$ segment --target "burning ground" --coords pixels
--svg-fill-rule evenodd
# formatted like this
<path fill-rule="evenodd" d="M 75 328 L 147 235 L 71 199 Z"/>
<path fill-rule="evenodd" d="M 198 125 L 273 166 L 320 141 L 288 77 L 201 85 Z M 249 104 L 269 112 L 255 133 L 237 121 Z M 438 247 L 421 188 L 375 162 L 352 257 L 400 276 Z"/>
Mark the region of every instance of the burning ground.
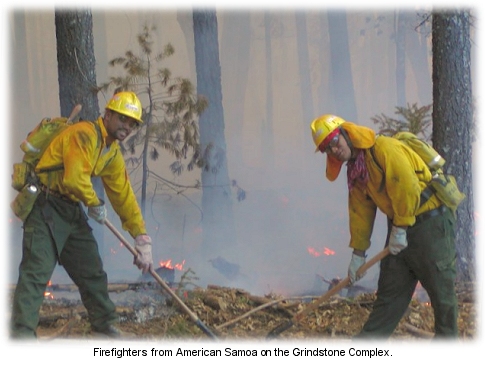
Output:
<path fill-rule="evenodd" d="M 256 296 L 242 289 L 210 285 L 205 288 L 198 287 L 187 279 L 178 283 L 170 283 L 171 288 L 193 313 L 216 335 L 221 339 L 241 340 L 246 339 L 264 339 L 272 329 L 286 322 L 318 296 L 285 297 L 272 295 Z M 120 319 L 120 327 L 127 335 L 127 340 L 156 340 L 185 339 L 190 340 L 207 339 L 207 335 L 200 329 L 178 303 L 155 282 L 146 280 L 133 283 L 109 284 L 110 295 L 116 304 Z M 304 317 L 298 323 L 279 335 L 280 339 L 310 339 L 320 338 L 349 339 L 359 332 L 371 310 L 375 297 L 373 292 L 361 292 L 351 295 L 342 290 L 341 295 L 337 294 L 322 303 L 318 308 Z M 46 297 L 42 307 L 38 335 L 41 340 L 69 338 L 74 339 L 86 339 L 93 338 L 87 318 L 86 311 L 80 301 L 77 289 L 74 285 L 58 285 L 52 284 L 46 292 Z M 391 339 L 420 340 L 428 340 L 432 337 L 433 327 L 433 313 L 430 304 L 416 295 Z M 459 312 L 458 325 L 460 338 L 473 340 L 476 336 L 476 309 L 473 284 L 457 286 L 459 301 Z"/>

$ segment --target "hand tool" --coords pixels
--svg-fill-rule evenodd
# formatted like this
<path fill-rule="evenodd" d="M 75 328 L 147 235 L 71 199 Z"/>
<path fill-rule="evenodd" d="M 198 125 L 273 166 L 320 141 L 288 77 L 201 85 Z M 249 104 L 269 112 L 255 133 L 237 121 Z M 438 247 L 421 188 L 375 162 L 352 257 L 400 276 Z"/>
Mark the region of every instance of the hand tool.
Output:
<path fill-rule="evenodd" d="M 346 278 L 342 280 L 336 285 L 316 300 L 312 302 L 308 305 L 301 311 L 294 315 L 292 319 L 277 326 L 270 331 L 266 337 L 267 339 L 276 338 L 280 334 L 291 327 L 299 322 L 302 318 L 315 309 L 326 300 L 332 296 L 337 293 L 342 289 L 349 285 L 351 279 L 347 276 Z M 360 275 L 362 274 L 379 261 L 381 260 L 389 254 L 389 248 L 387 247 L 380 252 L 372 258 L 359 268 L 356 275 Z"/>
<path fill-rule="evenodd" d="M 208 336 L 213 339 L 218 339 L 218 337 L 199 319 L 195 313 L 190 310 L 187 306 L 172 290 L 155 271 L 152 266 L 149 271 L 152 276 L 161 286 L 179 305 L 183 310 L 198 327 Z M 113 225 L 108 219 L 105 219 L 105 224 L 113 233 L 133 255 L 136 259 L 138 253 L 116 228 Z"/>
<path fill-rule="evenodd" d="M 67 123 L 72 123 L 72 122 L 77 115 L 79 114 L 82 109 L 82 105 L 81 104 L 77 104 L 73 109 L 70 114 L 67 120 Z"/>

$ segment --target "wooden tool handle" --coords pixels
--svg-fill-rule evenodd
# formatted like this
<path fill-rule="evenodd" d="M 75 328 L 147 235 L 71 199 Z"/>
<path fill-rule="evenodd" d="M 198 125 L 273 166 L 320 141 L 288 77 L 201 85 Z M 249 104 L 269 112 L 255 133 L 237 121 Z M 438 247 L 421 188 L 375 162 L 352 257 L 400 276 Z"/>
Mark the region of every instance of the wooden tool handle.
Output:
<path fill-rule="evenodd" d="M 308 305 L 301 311 L 294 316 L 294 321 L 299 321 L 307 314 L 318 307 L 322 303 L 329 298 L 347 286 L 351 282 L 348 276 L 342 280 L 336 285 L 319 298 Z M 360 275 L 364 273 L 371 267 L 381 260 L 389 254 L 389 249 L 390 248 L 386 247 L 363 265 L 361 266 L 357 272 L 357 275 Z"/>
<path fill-rule="evenodd" d="M 74 119 L 80 112 L 82 108 L 82 106 L 81 104 L 77 104 L 73 109 L 70 114 L 68 118 L 67 123 L 71 123 Z"/>

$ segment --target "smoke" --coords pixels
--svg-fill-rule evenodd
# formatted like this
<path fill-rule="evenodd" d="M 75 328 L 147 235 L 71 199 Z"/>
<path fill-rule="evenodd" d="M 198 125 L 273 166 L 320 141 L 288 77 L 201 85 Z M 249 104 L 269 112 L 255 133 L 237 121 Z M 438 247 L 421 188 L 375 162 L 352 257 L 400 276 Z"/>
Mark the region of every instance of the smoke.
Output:
<path fill-rule="evenodd" d="M 289 42 L 294 29 L 293 17 L 274 15 L 285 31 L 285 39 L 274 35 L 271 66 L 272 96 L 272 117 L 267 117 L 266 85 L 265 48 L 261 37 L 264 30 L 253 25 L 262 18 L 262 14 L 253 14 L 251 50 L 246 56 L 247 68 L 243 92 L 235 89 L 241 86 L 237 73 L 226 73 L 222 78 L 224 102 L 225 134 L 229 175 L 246 191 L 246 199 L 239 202 L 232 193 L 232 207 L 236 231 L 231 245 L 213 245 L 210 256 L 200 249 L 203 236 L 200 191 L 177 195 L 169 191 L 151 198 L 146 217 L 149 232 L 154 242 L 153 253 L 155 261 L 172 259 L 173 263 L 184 263 L 185 271 L 193 271 L 194 282 L 202 286 L 210 284 L 239 287 L 254 293 L 298 294 L 319 287 L 318 275 L 328 279 L 345 276 L 350 258 L 346 183 L 344 175 L 332 184 L 325 179 L 325 155 L 313 153 L 308 122 L 303 122 L 302 105 L 299 98 L 301 79 L 298 73 L 298 55 L 293 42 Z M 12 28 L 25 37 L 24 43 L 16 42 L 17 55 L 30 55 L 25 64 L 12 63 L 15 99 L 12 110 L 15 127 L 11 136 L 12 143 L 20 143 L 30 129 L 43 117 L 58 114 L 58 92 L 55 54 L 44 50 L 55 50 L 55 39 L 32 30 L 47 29 L 51 36 L 54 25 L 53 13 L 38 14 L 33 11 L 25 13 L 29 29 L 18 29 L 23 23 L 15 23 Z M 394 77 L 383 72 L 391 70 L 388 59 L 379 56 L 390 55 L 392 44 L 382 42 L 383 36 L 367 34 L 363 39 L 361 29 L 366 16 L 357 14 L 349 24 L 353 61 L 361 73 L 353 74 L 360 124 L 369 124 L 369 117 L 382 112 L 391 113 L 395 105 L 392 83 Z M 145 20 L 144 12 L 122 13 L 132 27 L 126 27 L 127 21 L 119 22 L 116 14 L 96 14 L 104 19 L 115 39 L 104 34 L 95 34 L 96 41 L 108 38 L 110 50 L 96 50 L 99 82 L 107 79 L 107 60 L 122 53 L 136 45 L 136 25 Z M 110 282 L 137 280 L 141 275 L 134 265 L 132 256 L 107 229 L 100 234 L 101 253 Z M 160 43 L 172 42 L 178 51 L 169 66 L 176 77 L 192 75 L 185 37 L 181 33 L 173 12 L 160 12 Z M 333 85 L 319 86 L 328 79 L 328 54 L 322 52 L 329 43 L 314 33 L 309 41 L 312 70 L 312 90 L 332 89 Z M 21 252 L 21 226 L 13 221 L 9 243 L 11 254 L 9 280 L 15 281 Z M 385 235 L 385 221 L 380 214 L 376 224 L 369 256 L 377 253 L 383 246 Z M 308 252 L 308 247 L 316 250 L 331 249 L 336 254 L 315 256 Z M 329 99 L 324 99 L 316 109 L 318 114 L 329 113 Z M 55 269 L 53 280 L 69 280 L 61 266 Z M 232 54 L 222 52 L 221 57 L 222 71 L 230 64 Z M 234 270 L 230 273 L 212 263 L 218 257 Z M 11 147 L 12 163 L 22 158 L 17 144 Z M 373 267 L 362 282 L 374 283 L 377 272 Z M 314 15 L 308 17 L 309 25 L 323 27 Z M 121 230 L 117 216 L 110 210 L 110 220 Z M 415 101 L 416 91 L 408 91 L 410 101 Z M 271 135 L 262 128 L 272 122 Z M 177 270 L 175 280 L 180 279 L 185 272 Z M 136 185 L 140 179 L 133 173 L 133 181 Z M 346 112 L 332 112 L 346 117 Z M 31 69 L 42 73 L 25 73 Z M 238 99 L 228 99 L 232 96 L 242 96 Z M 221 12 L 221 25 L 225 15 Z"/>

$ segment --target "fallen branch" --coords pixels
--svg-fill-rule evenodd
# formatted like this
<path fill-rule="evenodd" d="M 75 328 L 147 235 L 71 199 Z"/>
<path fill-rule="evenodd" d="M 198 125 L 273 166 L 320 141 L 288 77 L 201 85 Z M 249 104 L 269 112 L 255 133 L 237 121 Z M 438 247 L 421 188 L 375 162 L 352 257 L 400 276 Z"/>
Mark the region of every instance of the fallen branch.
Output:
<path fill-rule="evenodd" d="M 265 303 L 255 308 L 236 318 L 225 323 L 215 327 L 218 330 L 225 327 L 232 325 L 245 318 L 259 311 L 285 301 L 291 300 L 295 300 L 314 299 L 319 297 L 311 296 L 305 296 L 303 297 L 290 297 L 282 298 Z"/>
<path fill-rule="evenodd" d="M 155 282 L 136 282 L 132 283 L 111 283 L 107 284 L 108 292 L 118 293 L 130 290 L 136 291 L 147 288 L 155 287 Z M 78 287 L 74 284 L 52 284 L 46 287 L 46 291 L 53 292 L 78 292 Z M 10 284 L 10 290 L 13 291 L 15 290 L 16 286 L 15 284 Z"/>

